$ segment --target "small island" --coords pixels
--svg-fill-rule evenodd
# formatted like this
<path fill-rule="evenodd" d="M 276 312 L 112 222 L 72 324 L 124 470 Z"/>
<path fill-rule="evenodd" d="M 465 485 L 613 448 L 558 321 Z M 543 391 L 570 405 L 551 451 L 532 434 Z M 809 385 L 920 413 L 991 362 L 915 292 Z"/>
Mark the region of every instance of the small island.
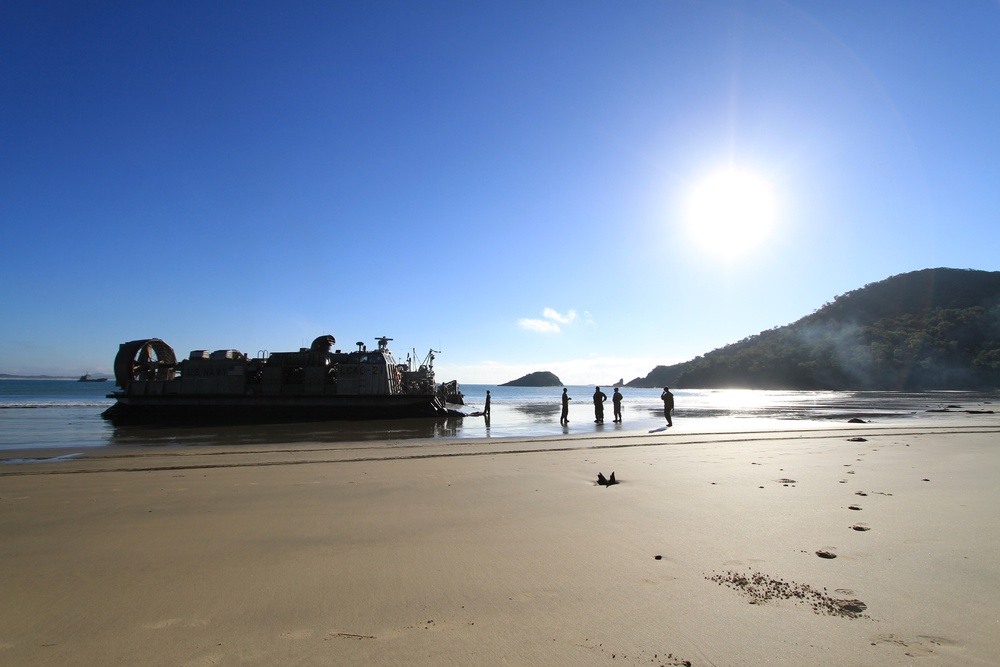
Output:
<path fill-rule="evenodd" d="M 545 371 L 540 371 L 527 374 L 518 379 L 504 383 L 498 386 L 527 387 L 541 387 L 562 386 L 560 379 L 553 373 Z"/>

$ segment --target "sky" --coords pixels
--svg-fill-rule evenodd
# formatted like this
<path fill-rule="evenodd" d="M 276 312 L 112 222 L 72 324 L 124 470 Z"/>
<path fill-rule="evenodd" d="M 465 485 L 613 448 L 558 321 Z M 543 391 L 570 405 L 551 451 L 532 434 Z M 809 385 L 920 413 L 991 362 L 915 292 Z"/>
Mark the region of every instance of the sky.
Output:
<path fill-rule="evenodd" d="M 194 349 L 294 350 L 327 333 L 345 350 L 387 335 L 398 360 L 436 350 L 437 379 L 494 385 L 534 371 L 553 371 L 566 384 L 603 384 L 644 376 L 657 365 L 677 363 L 808 315 L 841 294 L 900 273 L 936 267 L 1000 271 L 1000 3 L 996 0 L 736 0 L 520 1 L 66 2 L 7 0 L 0 13 L 0 374 L 110 374 L 120 342 L 149 337 L 163 338 L 182 358 Z"/>

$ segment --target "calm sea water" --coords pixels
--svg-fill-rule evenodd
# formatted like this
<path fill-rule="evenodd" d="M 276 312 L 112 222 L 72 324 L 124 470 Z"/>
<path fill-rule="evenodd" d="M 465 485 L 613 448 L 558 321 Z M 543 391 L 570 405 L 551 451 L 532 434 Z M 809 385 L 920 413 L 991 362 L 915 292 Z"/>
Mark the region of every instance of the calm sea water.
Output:
<path fill-rule="evenodd" d="M 182 446 L 311 442 L 386 441 L 387 445 L 413 438 L 449 438 L 454 439 L 573 435 L 624 432 L 644 432 L 665 425 L 659 389 L 623 389 L 623 424 L 612 424 L 611 388 L 602 388 L 608 396 L 604 425 L 594 424 L 593 386 L 570 386 L 570 424 L 564 428 L 559 422 L 561 388 L 519 388 L 484 385 L 463 385 L 468 412 L 482 408 L 487 389 L 491 392 L 492 417 L 488 425 L 483 417 L 441 420 L 404 420 L 212 427 L 115 427 L 101 417 L 101 412 L 114 402 L 105 395 L 114 389 L 113 382 L 84 383 L 68 380 L 0 380 L 0 450 L 124 446 Z M 966 410 L 1000 410 L 1000 393 L 944 392 L 910 393 L 876 392 L 802 392 L 723 390 L 677 390 L 673 433 L 750 431 L 795 427 L 789 421 L 813 428 L 822 425 L 840 425 L 853 417 L 879 422 L 940 419 L 944 416 L 960 418 Z"/>

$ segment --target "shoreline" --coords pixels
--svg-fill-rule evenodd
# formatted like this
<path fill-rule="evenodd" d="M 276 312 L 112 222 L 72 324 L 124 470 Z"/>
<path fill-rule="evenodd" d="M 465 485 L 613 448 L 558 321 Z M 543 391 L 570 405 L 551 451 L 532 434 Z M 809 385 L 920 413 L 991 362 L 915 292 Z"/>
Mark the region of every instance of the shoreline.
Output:
<path fill-rule="evenodd" d="M 227 446 L 110 447 L 58 462 L 0 466 L 1 584 L 9 600 L 0 612 L 0 659 L 11 664 L 552 664 L 699 665 L 904 664 L 984 665 L 1000 652 L 995 630 L 1000 621 L 1000 488 L 1000 423 L 986 415 L 961 424 L 870 424 L 716 433 L 565 435 L 453 441 L 434 440 Z M 619 484 L 602 488 L 595 478 L 615 471 Z M 75 453 L 67 448 L 45 451 L 44 458 Z M 755 588 L 755 572 L 769 583 Z"/>

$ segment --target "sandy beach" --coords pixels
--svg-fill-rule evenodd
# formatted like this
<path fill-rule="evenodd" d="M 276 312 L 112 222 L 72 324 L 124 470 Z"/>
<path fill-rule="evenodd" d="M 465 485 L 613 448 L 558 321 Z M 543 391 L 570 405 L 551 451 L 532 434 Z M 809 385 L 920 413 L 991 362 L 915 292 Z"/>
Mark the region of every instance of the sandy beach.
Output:
<path fill-rule="evenodd" d="M 745 433 L 685 433 L 681 423 L 669 433 L 497 440 L 372 442 L 337 448 L 306 443 L 245 447 L 107 448 L 67 460 L 0 465 L 0 663 L 12 665 L 810 665 L 994 665 L 1000 654 L 1000 418 L 986 415 L 934 425 L 853 425 Z M 614 471 L 618 485 L 598 486 L 596 476 Z M 76 453 L 47 450 L 44 458 Z"/>

